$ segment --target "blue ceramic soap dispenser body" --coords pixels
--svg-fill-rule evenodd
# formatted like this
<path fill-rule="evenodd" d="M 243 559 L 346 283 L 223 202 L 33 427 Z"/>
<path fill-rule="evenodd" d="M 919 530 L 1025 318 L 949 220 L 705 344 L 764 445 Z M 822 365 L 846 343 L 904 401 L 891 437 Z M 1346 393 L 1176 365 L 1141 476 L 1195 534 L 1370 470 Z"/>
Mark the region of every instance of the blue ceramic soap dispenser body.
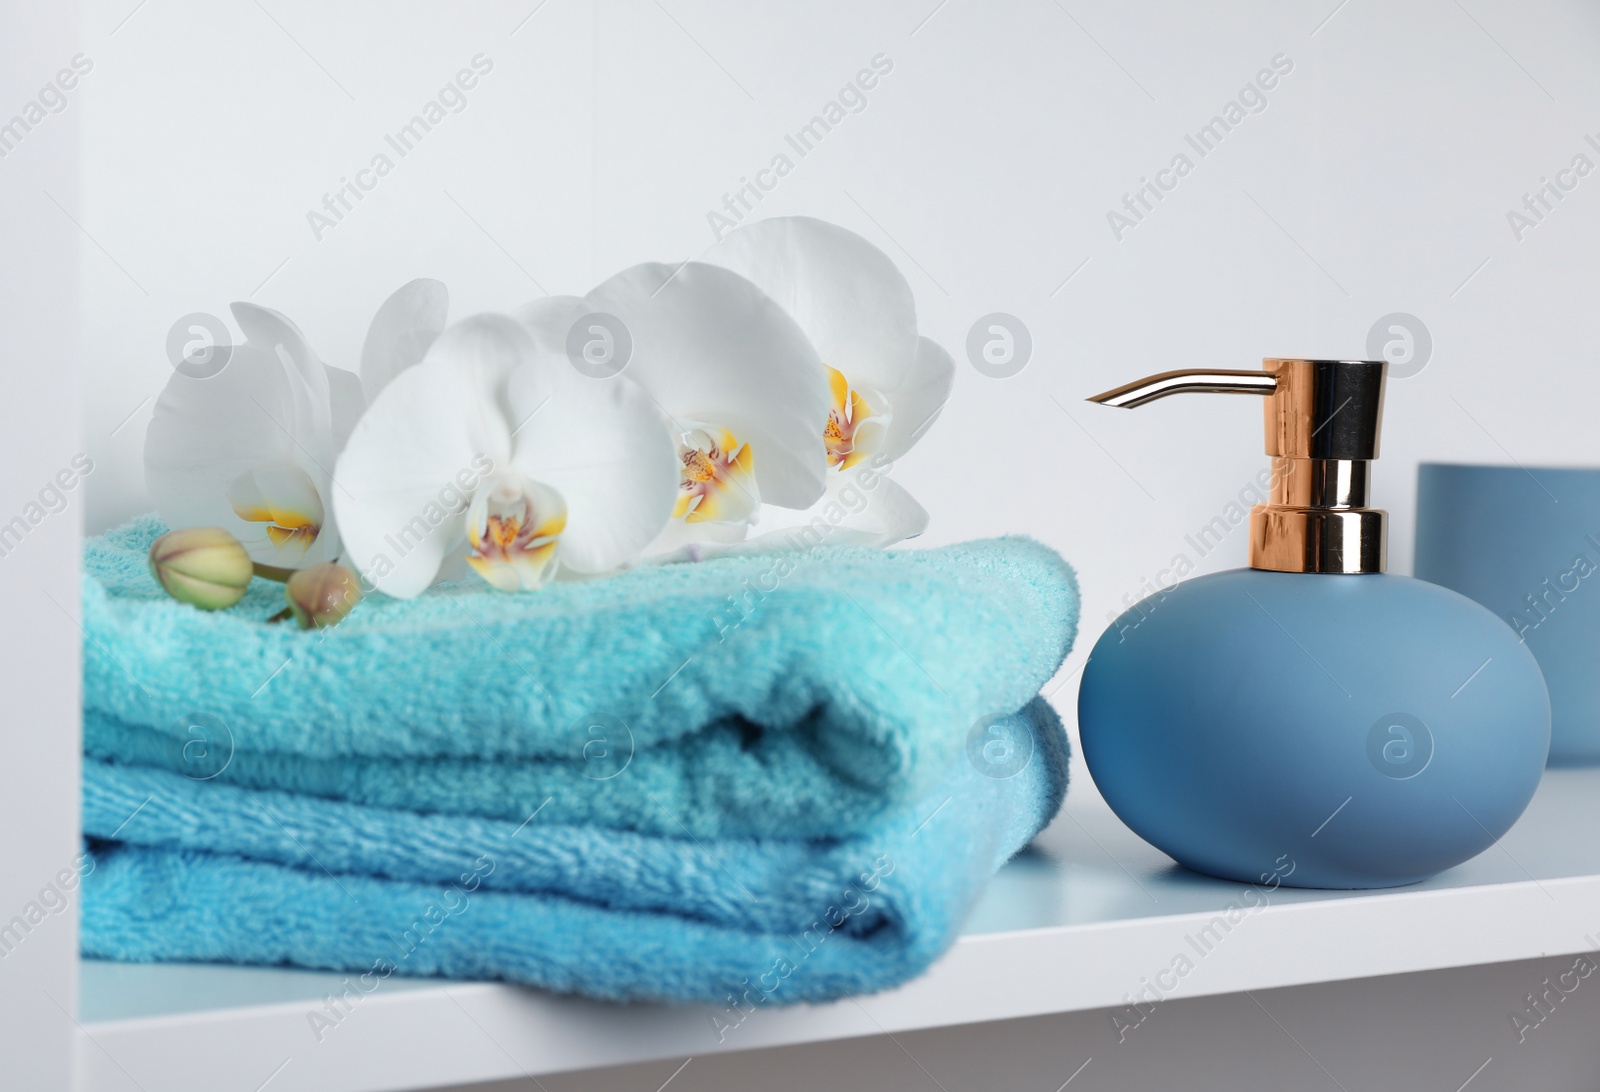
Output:
<path fill-rule="evenodd" d="M 1285 883 L 1298 886 L 1364 888 L 1411 884 L 1487 849 L 1521 814 L 1539 782 L 1548 745 L 1548 701 L 1539 669 L 1527 649 L 1497 616 L 1455 592 L 1411 578 L 1379 574 L 1340 576 L 1238 569 L 1196 578 L 1131 608 L 1099 639 L 1083 674 L 1078 714 L 1085 760 L 1108 803 L 1135 832 L 1192 870 L 1257 884 L 1292 861 Z"/>
<path fill-rule="evenodd" d="M 1095 399 L 1128 407 L 1185 389 L 1266 394 L 1268 453 L 1274 456 L 1273 497 L 1251 513 L 1251 567 L 1199 577 L 1157 593 L 1125 612 L 1098 640 L 1083 673 L 1078 706 L 1085 763 L 1110 806 L 1139 835 L 1195 871 L 1245 882 L 1336 888 L 1384 887 L 1417 882 L 1480 853 L 1511 827 L 1537 788 L 1549 748 L 1550 707 L 1545 685 L 1534 657 L 1499 617 L 1464 596 L 1426 582 L 1383 573 L 1386 514 L 1365 506 L 1368 468 L 1376 453 L 1383 384 L 1383 362 L 1267 360 L 1265 373 L 1167 373 Z"/>

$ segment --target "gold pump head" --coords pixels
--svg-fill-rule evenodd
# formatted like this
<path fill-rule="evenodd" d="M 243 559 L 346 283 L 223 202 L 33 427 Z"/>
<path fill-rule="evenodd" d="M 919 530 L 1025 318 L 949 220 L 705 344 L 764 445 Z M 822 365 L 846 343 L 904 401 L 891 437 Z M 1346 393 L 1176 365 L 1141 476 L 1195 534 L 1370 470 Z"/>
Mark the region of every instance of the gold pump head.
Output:
<path fill-rule="evenodd" d="M 1249 566 L 1270 571 L 1348 574 L 1382 573 L 1386 562 L 1387 512 L 1367 507 L 1371 461 L 1377 458 L 1387 363 L 1383 361 L 1266 358 L 1261 371 L 1181 370 L 1156 374 L 1089 398 L 1090 402 L 1130 409 L 1169 395 L 1181 393 L 1235 393 L 1264 395 L 1265 452 L 1274 459 L 1270 500 L 1251 510 Z"/>

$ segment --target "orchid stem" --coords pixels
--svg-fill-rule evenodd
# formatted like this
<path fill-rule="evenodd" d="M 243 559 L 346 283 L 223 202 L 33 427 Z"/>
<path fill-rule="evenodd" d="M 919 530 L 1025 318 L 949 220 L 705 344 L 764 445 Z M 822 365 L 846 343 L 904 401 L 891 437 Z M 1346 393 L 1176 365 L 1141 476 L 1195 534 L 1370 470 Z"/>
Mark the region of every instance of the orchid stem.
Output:
<path fill-rule="evenodd" d="M 266 579 L 286 583 L 294 574 L 295 570 L 287 568 L 270 566 L 254 561 L 252 565 L 254 575 Z"/>

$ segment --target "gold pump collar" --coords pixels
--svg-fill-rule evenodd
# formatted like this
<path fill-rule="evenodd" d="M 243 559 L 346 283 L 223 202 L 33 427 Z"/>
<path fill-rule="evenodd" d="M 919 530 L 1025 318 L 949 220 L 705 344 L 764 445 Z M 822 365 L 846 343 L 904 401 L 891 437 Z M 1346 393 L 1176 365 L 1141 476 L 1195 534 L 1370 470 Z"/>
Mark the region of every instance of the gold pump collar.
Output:
<path fill-rule="evenodd" d="M 1266 358 L 1261 371 L 1182 370 L 1159 373 L 1091 397 L 1090 401 L 1119 408 L 1134 408 L 1169 395 L 1183 393 L 1235 393 L 1264 395 L 1265 452 L 1274 458 L 1270 500 L 1251 509 L 1249 566 L 1270 571 L 1348 574 L 1381 573 L 1386 565 L 1387 512 L 1368 507 L 1371 460 L 1377 459 L 1387 364 L 1381 361 Z"/>

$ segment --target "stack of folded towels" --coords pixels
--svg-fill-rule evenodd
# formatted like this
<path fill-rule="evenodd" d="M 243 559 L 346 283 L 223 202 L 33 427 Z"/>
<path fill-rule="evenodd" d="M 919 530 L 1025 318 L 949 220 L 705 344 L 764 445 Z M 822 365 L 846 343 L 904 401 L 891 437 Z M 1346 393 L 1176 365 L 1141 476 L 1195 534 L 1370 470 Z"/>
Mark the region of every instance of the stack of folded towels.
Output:
<path fill-rule="evenodd" d="M 371 595 L 339 626 L 318 632 L 262 623 L 282 605 L 282 586 L 258 580 L 237 607 L 208 614 L 168 599 L 147 571 L 147 549 L 164 527 L 147 518 L 89 543 L 85 561 L 85 832 L 96 866 L 85 882 L 81 946 L 90 958 L 288 964 L 350 972 L 495 978 L 612 999 L 812 1001 L 885 988 L 918 974 L 948 947 L 987 879 L 1054 817 L 1066 789 L 1067 745 L 1059 720 L 1037 692 L 1059 667 L 1074 636 L 1078 602 L 1071 569 L 1047 547 L 1015 537 L 931 550 L 888 552 L 842 547 L 644 568 L 615 577 L 509 596 L 479 584 L 445 584 L 410 602 Z"/>

